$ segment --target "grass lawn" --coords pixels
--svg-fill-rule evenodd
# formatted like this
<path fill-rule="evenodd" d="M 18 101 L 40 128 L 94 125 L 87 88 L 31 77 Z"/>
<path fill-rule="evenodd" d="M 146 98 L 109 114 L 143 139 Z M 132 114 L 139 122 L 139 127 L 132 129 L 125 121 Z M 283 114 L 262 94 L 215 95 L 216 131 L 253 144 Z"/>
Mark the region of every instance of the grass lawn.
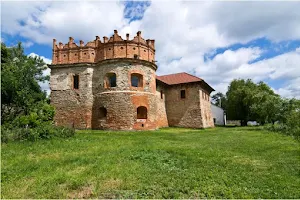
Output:
<path fill-rule="evenodd" d="M 1 180 L 1 198 L 300 198 L 300 143 L 290 137 L 253 128 L 219 128 L 200 130 L 177 128 L 168 128 L 155 131 L 130 132 L 84 131 L 77 131 L 75 137 L 66 139 L 41 140 L 37 142 L 14 142 L 2 145 Z"/>

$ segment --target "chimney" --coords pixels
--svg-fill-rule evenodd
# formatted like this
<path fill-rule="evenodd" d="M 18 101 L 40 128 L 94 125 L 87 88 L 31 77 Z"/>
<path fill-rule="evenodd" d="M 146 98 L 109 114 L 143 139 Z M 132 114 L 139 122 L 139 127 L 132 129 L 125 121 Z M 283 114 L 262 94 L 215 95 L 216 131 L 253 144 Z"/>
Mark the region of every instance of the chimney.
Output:
<path fill-rule="evenodd" d="M 100 37 L 98 36 L 96 36 L 96 40 L 100 40 Z"/>
<path fill-rule="evenodd" d="M 127 33 L 126 36 L 126 40 L 129 40 L 129 33 Z"/>
<path fill-rule="evenodd" d="M 137 36 L 141 36 L 141 31 L 138 31 L 137 34 Z"/>
<path fill-rule="evenodd" d="M 116 30 L 114 30 L 114 34 L 118 34 L 118 31 Z"/>

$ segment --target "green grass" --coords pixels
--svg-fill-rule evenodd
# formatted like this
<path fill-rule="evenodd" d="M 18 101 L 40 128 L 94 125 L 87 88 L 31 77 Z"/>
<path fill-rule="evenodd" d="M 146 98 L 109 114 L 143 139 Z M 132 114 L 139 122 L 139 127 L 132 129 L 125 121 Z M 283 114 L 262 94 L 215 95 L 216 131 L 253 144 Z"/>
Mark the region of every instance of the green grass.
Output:
<path fill-rule="evenodd" d="M 300 198 L 300 147 L 299 142 L 290 137 L 253 128 L 224 128 L 218 127 L 213 129 L 199 130 L 176 128 L 168 128 L 155 131 L 132 132 L 78 131 L 74 138 L 65 139 L 41 140 L 37 142 L 14 142 L 2 145 L 1 182 L 1 198 Z"/>

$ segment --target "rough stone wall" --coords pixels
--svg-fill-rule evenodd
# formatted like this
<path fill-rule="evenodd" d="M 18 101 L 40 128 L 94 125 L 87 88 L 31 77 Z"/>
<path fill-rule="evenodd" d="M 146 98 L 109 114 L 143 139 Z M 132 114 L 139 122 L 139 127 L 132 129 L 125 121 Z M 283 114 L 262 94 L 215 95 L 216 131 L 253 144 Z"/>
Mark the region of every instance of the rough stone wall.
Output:
<path fill-rule="evenodd" d="M 187 127 L 194 128 L 200 128 L 209 127 L 213 126 L 213 120 L 211 116 L 210 103 L 208 105 L 200 99 L 200 94 L 202 89 L 199 83 L 189 83 L 185 84 L 180 84 L 168 87 L 166 91 L 166 107 L 167 115 L 169 126 Z M 185 90 L 186 98 L 182 99 L 180 95 L 180 90 Z M 209 118 L 209 114 L 212 121 L 210 124 Z M 206 117 L 207 115 L 207 121 L 205 117 Z"/>
<path fill-rule="evenodd" d="M 203 128 L 212 127 L 214 127 L 214 125 L 212 113 L 210 99 L 208 92 L 202 89 L 200 90 L 199 91 L 199 95 L 200 103 L 201 113 L 203 124 Z"/>
<path fill-rule="evenodd" d="M 201 88 L 201 84 L 193 83 L 168 86 L 161 83 L 156 86 L 156 77 L 155 72 L 157 68 L 155 64 L 155 51 L 154 40 L 144 40 L 141 36 L 140 30 L 133 39 L 129 41 L 129 34 L 126 35 L 126 40 L 123 40 L 115 30 L 113 35 L 109 38 L 103 36 L 103 43 L 97 35 L 95 40 L 87 43 L 85 46 L 83 41 L 81 41 L 79 47 L 71 36 L 68 43 L 56 45 L 56 39 L 53 40 L 53 57 L 52 59 L 50 84 L 51 92 L 51 104 L 55 106 L 56 110 L 55 121 L 58 125 L 71 126 L 82 129 L 86 128 L 101 129 L 135 130 L 154 129 L 167 126 L 175 126 L 199 128 L 213 126 L 213 119 L 211 114 L 209 98 L 207 99 L 202 90 L 208 95 L 207 91 Z M 142 76 L 142 84 L 138 87 L 131 86 L 131 75 L 134 73 Z M 147 108 L 147 119 L 137 119 L 137 109 L 140 105 Z M 115 72 L 116 76 L 116 87 L 107 87 L 108 72 L 110 75 Z M 79 89 L 74 89 L 73 84 L 73 75 L 79 75 Z M 180 89 L 186 89 L 186 98 L 181 100 L 180 95 Z M 104 118 L 102 112 L 105 107 L 107 113 Z M 163 98 L 161 98 L 161 91 L 163 91 Z"/>
<path fill-rule="evenodd" d="M 91 128 L 91 121 L 93 101 L 92 90 L 92 84 L 93 68 L 86 66 L 77 67 L 55 68 L 51 69 L 50 85 L 51 91 L 51 104 L 55 107 L 56 113 L 54 119 L 57 125 L 60 125 L 73 127 L 80 129 Z M 79 75 L 79 89 L 73 89 L 73 75 Z"/>
<path fill-rule="evenodd" d="M 66 44 L 59 43 L 59 45 L 56 45 L 56 41 L 54 38 L 53 45 L 53 49 L 52 64 L 61 64 L 84 63 L 93 63 L 108 59 L 121 58 L 134 58 L 136 54 L 140 60 L 145 60 L 150 62 L 154 62 L 155 58 L 154 40 L 144 40 L 141 36 L 141 34 L 139 31 L 133 40 L 129 40 L 129 35 L 126 40 L 123 40 L 118 34 L 116 30 L 114 34 L 108 41 L 108 37 L 104 37 L 104 41 L 102 43 L 99 37 L 96 37 L 96 40 L 87 43 L 85 46 L 82 40 L 79 46 L 75 43 L 72 37 L 69 38 L 69 42 Z"/>
<path fill-rule="evenodd" d="M 156 96 L 157 114 L 156 112 L 157 127 L 168 127 L 168 122 L 166 108 L 166 86 L 162 85 L 162 84 L 157 82 L 156 85 Z"/>
<path fill-rule="evenodd" d="M 155 92 L 156 90 L 155 70 L 151 67 L 138 63 L 127 61 L 120 61 L 116 62 L 108 62 L 99 64 L 94 67 L 93 80 L 93 93 L 94 97 L 92 121 L 92 129 L 109 129 L 138 130 L 155 129 L 157 128 L 156 115 L 157 109 Z M 106 74 L 115 72 L 116 76 L 116 87 L 107 88 L 103 87 Z M 131 87 L 131 73 L 137 73 L 143 75 L 143 83 L 142 87 Z M 143 106 L 147 108 L 147 119 L 137 119 L 137 109 L 139 106 Z M 101 107 L 105 107 L 107 110 L 107 115 L 106 119 L 99 119 L 99 111 Z"/>

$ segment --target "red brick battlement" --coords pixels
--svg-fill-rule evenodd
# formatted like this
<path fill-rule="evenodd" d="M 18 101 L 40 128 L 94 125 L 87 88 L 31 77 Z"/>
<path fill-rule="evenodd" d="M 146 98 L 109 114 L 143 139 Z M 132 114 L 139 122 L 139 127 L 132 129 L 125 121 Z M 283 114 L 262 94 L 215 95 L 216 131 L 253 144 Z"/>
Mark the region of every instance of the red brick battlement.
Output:
<path fill-rule="evenodd" d="M 155 62 L 155 45 L 154 47 L 155 40 L 144 40 L 141 36 L 141 31 L 138 31 L 136 36 L 131 40 L 129 40 L 129 34 L 126 34 L 126 40 L 122 39 L 118 34 L 117 30 L 115 30 L 113 35 L 109 38 L 104 36 L 103 39 L 103 43 L 97 35 L 95 40 L 88 42 L 85 46 L 83 41 L 81 39 L 79 46 L 75 43 L 73 38 L 69 36 L 69 41 L 66 45 L 60 42 L 57 46 L 56 39 L 53 39 L 53 50 L 52 63 L 53 65 L 60 64 L 87 63 L 95 63 L 104 60 L 108 59 L 121 58 L 130 58 L 144 60 L 151 62 Z"/>

